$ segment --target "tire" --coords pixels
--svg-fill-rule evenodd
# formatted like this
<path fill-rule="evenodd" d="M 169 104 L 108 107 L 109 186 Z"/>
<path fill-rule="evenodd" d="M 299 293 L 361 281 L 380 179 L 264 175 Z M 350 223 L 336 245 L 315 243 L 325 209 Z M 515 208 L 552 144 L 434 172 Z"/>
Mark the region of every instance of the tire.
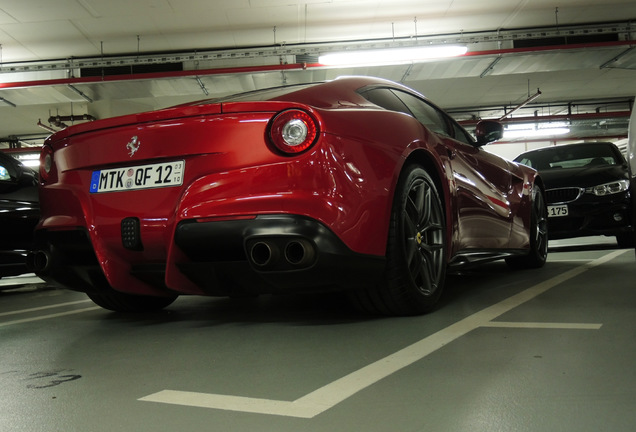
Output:
<path fill-rule="evenodd" d="M 423 314 L 433 309 L 442 293 L 446 272 L 446 240 L 445 217 L 442 201 L 433 180 L 424 169 L 416 165 L 409 165 L 403 171 L 398 182 L 393 202 L 388 237 L 385 274 L 381 281 L 376 286 L 363 290 L 355 291 L 352 295 L 357 306 L 367 312 L 401 316 Z"/>
<path fill-rule="evenodd" d="M 635 243 L 634 239 L 634 235 L 633 231 L 628 233 L 622 233 L 616 236 L 617 243 L 619 248 L 630 248 L 634 247 Z"/>
<path fill-rule="evenodd" d="M 117 312 L 128 313 L 138 313 L 158 311 L 166 307 L 174 302 L 178 296 L 177 295 L 165 297 L 136 295 L 123 293 L 112 290 L 109 292 L 103 292 L 98 294 L 94 293 L 87 293 L 88 297 L 96 304 L 102 308 Z"/>
<path fill-rule="evenodd" d="M 506 258 L 506 263 L 511 267 L 517 269 L 528 269 L 539 268 L 543 266 L 547 260 L 548 248 L 547 209 L 542 190 L 535 184 L 532 191 L 530 238 L 530 245 L 528 254 L 523 256 L 518 256 Z"/>

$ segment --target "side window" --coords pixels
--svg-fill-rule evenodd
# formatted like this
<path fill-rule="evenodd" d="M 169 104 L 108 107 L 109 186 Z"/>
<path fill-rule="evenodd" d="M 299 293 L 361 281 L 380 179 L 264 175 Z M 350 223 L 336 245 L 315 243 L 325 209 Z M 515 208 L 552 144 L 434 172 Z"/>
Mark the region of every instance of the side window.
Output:
<path fill-rule="evenodd" d="M 474 142 L 464 129 L 438 109 L 418 98 L 408 93 L 397 90 L 385 88 L 376 88 L 362 92 L 362 96 L 371 102 L 379 106 L 388 110 L 404 113 L 414 117 L 431 131 L 448 136 L 453 136 L 459 141 L 472 145 Z"/>
<path fill-rule="evenodd" d="M 395 92 L 417 119 L 429 129 L 435 132 L 446 135 L 451 136 L 453 134 L 449 131 L 449 127 L 442 112 L 420 99 L 408 93 L 400 91 L 395 91 Z"/>
<path fill-rule="evenodd" d="M 528 166 L 532 168 L 536 168 L 535 167 L 531 159 L 525 157 L 517 161 L 519 163 Z"/>
<path fill-rule="evenodd" d="M 469 134 L 458 124 L 453 120 L 451 120 L 451 122 L 453 126 L 455 139 L 459 141 L 468 144 L 473 145 L 476 143 L 475 142 Z"/>
<path fill-rule="evenodd" d="M 362 92 L 362 96 L 374 104 L 391 111 L 401 112 L 413 116 L 413 114 L 405 105 L 390 89 L 384 88 L 377 88 Z"/>

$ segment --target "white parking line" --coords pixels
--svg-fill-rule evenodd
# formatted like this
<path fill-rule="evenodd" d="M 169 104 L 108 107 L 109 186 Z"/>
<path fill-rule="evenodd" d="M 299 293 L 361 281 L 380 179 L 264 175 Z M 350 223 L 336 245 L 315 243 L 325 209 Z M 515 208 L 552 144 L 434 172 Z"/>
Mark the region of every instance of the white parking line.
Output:
<path fill-rule="evenodd" d="M 551 323 L 529 322 L 506 322 L 494 321 L 483 325 L 483 327 L 515 328 L 532 328 L 555 329 L 572 329 L 593 330 L 597 330 L 601 328 L 603 324 L 591 324 L 569 323 Z"/>
<path fill-rule="evenodd" d="M 165 390 L 140 398 L 140 401 L 154 402 L 235 411 L 304 418 L 311 418 L 333 407 L 346 399 L 386 377 L 414 363 L 471 331 L 484 326 L 491 326 L 492 320 L 534 298 L 550 289 L 595 267 L 611 260 L 628 251 L 618 250 L 538 284 L 468 317 L 401 350 L 320 388 L 294 401 L 283 401 L 185 391 Z M 599 324 L 590 324 L 592 329 L 600 328 Z M 586 327 L 589 324 L 579 324 Z"/>
<path fill-rule="evenodd" d="M 6 312 L 0 313 L 0 317 L 11 315 L 28 313 L 43 310 L 62 307 L 72 305 L 88 302 L 92 302 L 88 299 L 76 301 L 56 304 L 38 307 Z"/>
<path fill-rule="evenodd" d="M 98 306 L 93 306 L 95 307 L 91 307 L 62 312 L 53 314 L 45 315 L 29 318 L 22 319 L 0 323 L 0 327 L 4 327 L 12 325 L 42 320 L 75 314 L 81 313 L 97 309 L 102 309 Z"/>
<path fill-rule="evenodd" d="M 37 284 L 44 284 L 44 281 L 32 273 L 28 273 L 30 274 L 25 274 L 17 276 L 13 276 L 0 279 L 0 286 L 23 286 Z"/>

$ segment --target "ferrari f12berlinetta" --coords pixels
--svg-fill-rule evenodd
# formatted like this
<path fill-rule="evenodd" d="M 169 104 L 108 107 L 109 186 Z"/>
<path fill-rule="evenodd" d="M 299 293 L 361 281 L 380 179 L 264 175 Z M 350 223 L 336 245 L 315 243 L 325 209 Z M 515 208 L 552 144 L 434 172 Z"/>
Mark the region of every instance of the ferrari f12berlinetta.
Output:
<path fill-rule="evenodd" d="M 482 146 L 502 136 L 501 124 L 485 120 L 477 125 L 474 137 L 429 100 L 405 86 L 378 78 L 348 77 L 326 82 L 285 86 L 72 126 L 49 137 L 42 150 L 40 178 L 41 218 L 36 229 L 36 248 L 28 260 L 40 277 L 68 288 L 85 292 L 98 306 L 117 311 L 146 311 L 164 308 L 182 294 L 231 296 L 347 289 L 357 305 L 371 312 L 393 315 L 421 314 L 432 309 L 441 294 L 448 268 L 503 258 L 514 267 L 541 267 L 547 256 L 546 210 L 543 185 L 536 171 L 489 153 Z"/>

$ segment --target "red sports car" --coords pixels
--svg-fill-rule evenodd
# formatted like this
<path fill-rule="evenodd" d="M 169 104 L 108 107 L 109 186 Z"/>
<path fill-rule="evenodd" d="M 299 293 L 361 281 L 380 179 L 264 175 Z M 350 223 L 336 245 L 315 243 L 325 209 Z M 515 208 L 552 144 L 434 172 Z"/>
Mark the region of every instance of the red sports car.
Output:
<path fill-rule="evenodd" d="M 486 152 L 481 146 L 502 136 L 501 124 L 485 121 L 476 126 L 475 139 L 439 108 L 415 91 L 396 83 L 375 78 L 349 77 L 328 82 L 286 86 L 182 105 L 173 108 L 79 124 L 54 134 L 46 142 L 41 155 L 41 218 L 36 230 L 36 248 L 29 261 L 40 277 L 74 290 L 84 291 L 98 306 L 117 311 L 148 311 L 165 307 L 182 294 L 232 296 L 326 290 L 349 290 L 356 303 L 365 310 L 394 316 L 429 312 L 441 295 L 447 268 L 502 258 L 515 267 L 540 267 L 547 257 L 546 210 L 543 185 L 536 171 Z"/>

